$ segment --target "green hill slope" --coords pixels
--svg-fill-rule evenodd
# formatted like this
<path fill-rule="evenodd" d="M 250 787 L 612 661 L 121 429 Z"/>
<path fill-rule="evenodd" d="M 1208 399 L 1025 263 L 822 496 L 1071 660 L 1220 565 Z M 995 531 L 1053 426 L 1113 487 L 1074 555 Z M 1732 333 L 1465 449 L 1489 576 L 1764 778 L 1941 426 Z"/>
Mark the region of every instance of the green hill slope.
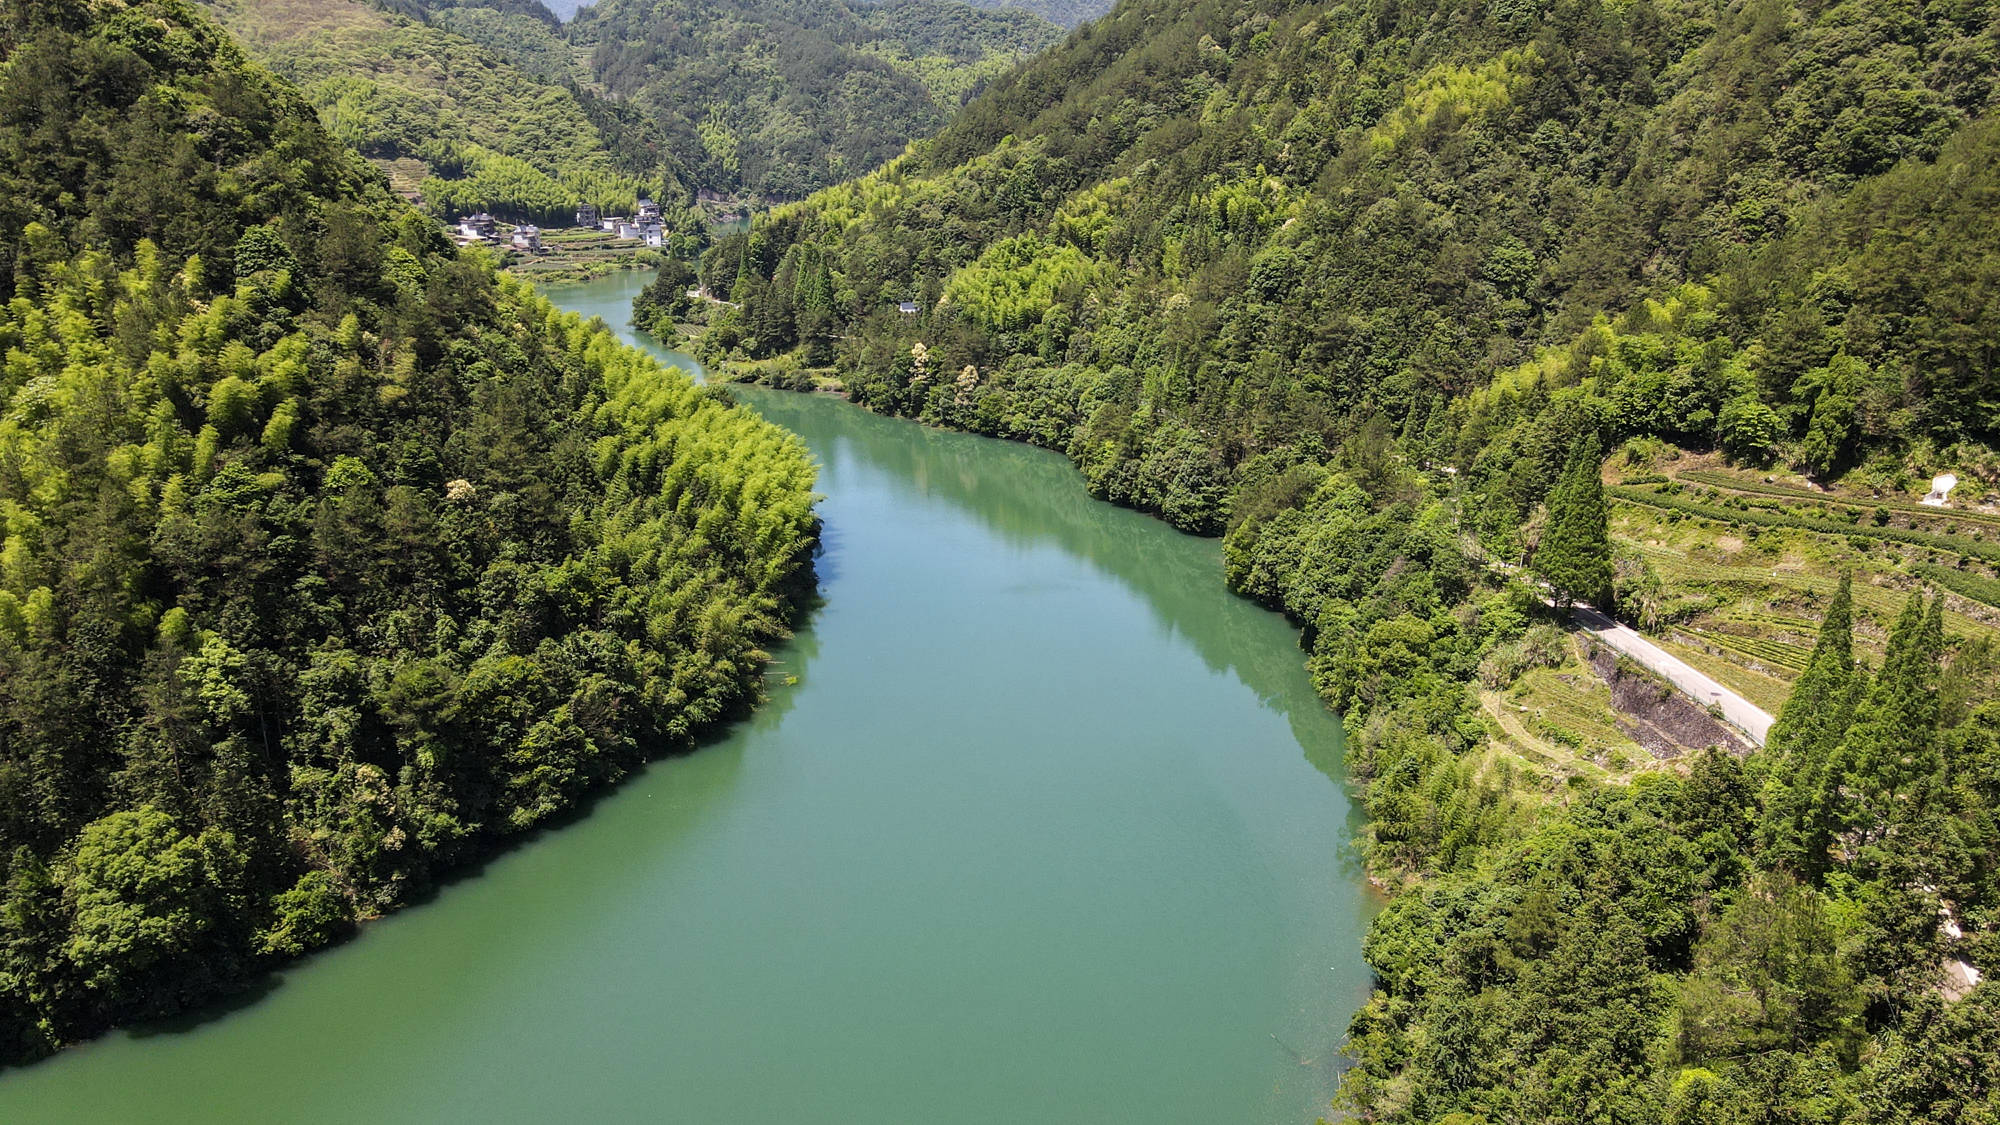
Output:
<path fill-rule="evenodd" d="M 116 1023 L 193 1006 L 418 894 L 440 874 L 546 819 L 757 698 L 765 644 L 782 635 L 812 581 L 812 466 L 797 441 L 553 307 L 452 246 L 324 130 L 300 95 L 259 68 L 185 0 L 26 0 L 0 14 L 0 628 L 0 1063 L 40 1054 Z"/>
<path fill-rule="evenodd" d="M 1061 35 L 1052 24 L 1020 10 L 990 12 L 943 0 L 822 5 L 783 0 L 726 0 L 693 5 L 611 0 L 563 26 L 536 4 L 410 0 L 252 3 L 247 0 L 208 0 L 218 17 L 266 64 L 301 86 L 336 136 L 382 164 L 401 188 L 447 217 L 483 209 L 507 217 L 555 224 L 587 198 L 609 213 L 630 213 L 634 196 L 650 193 L 668 202 L 687 200 L 698 189 L 728 196 L 795 197 L 878 165 L 942 124 L 968 93 Z"/>
<path fill-rule="evenodd" d="M 1071 28 L 1102 15 L 1111 9 L 1110 0 L 981 0 L 974 6 L 995 9 L 1015 8 L 1031 12 L 1063 28 Z"/>
<path fill-rule="evenodd" d="M 1986 1065 L 1961 1088 L 1925 1065 L 1952 1035 L 1996 1035 L 2000 1006 L 1990 985 L 1947 1018 L 1936 1006 L 1944 952 L 1995 963 L 1995 712 L 1987 501 L 2000 491 L 2000 288 L 2000 119 L 1992 118 L 2000 29 L 1992 4 L 1453 3 L 1130 0 L 977 97 L 937 136 L 877 173 L 779 211 L 708 253 L 702 280 L 743 307 L 714 317 L 704 354 L 771 372 L 826 367 L 866 406 L 1064 450 L 1099 494 L 1224 540 L 1229 583 L 1298 619 L 1322 694 L 1345 714 L 1376 872 L 1422 883 L 1384 917 L 1368 947 L 1385 989 L 1356 1022 L 1349 1094 L 1371 1120 L 1956 1120 L 2000 1078 Z M 1894 690 L 1851 686 L 1857 712 L 1818 702 L 1832 734 L 1748 760 L 1686 759 L 1610 788 L 1505 736 L 1493 710 L 1569 658 L 1534 623 L 1547 612 L 1501 562 L 1572 580 L 1609 537 L 1616 596 L 1655 629 L 1690 624 L 1688 651 L 1776 701 L 1804 668 L 1839 572 L 1861 574 L 1865 612 L 1841 651 L 1881 658 Z M 1922 482 L 1943 468 L 1961 476 L 1960 513 L 1919 516 Z M 1896 612 L 1926 582 L 1942 588 L 1934 637 Z M 1547 725 L 1532 739 L 1576 751 L 1577 731 Z M 1800 843 L 1799 805 L 1827 810 Z M 1918 693 L 1959 702 L 1897 711 Z M 1961 938 L 1938 928 L 1945 907 L 1966 926 Z M 1609 467 L 1576 458 L 1601 443 Z"/>
<path fill-rule="evenodd" d="M 468 0 L 454 3 L 441 0 L 382 0 L 381 6 L 411 16 L 476 43 L 501 56 L 525 72 L 555 84 L 588 84 L 587 58 L 564 36 L 559 22 L 550 11 L 532 0 Z"/>
<path fill-rule="evenodd" d="M 1104 13 L 1111 5 L 1105 0 L 980 0 L 974 7 L 997 9 L 1013 8 L 1029 12 L 1067 29 Z M 581 0 L 557 0 L 547 5 L 547 10 L 560 20 L 568 20 L 590 5 Z"/>
<path fill-rule="evenodd" d="M 591 50 L 591 71 L 608 96 L 630 105 L 671 140 L 705 189 L 793 198 L 875 167 L 941 125 L 967 92 L 1006 71 L 1023 55 L 1047 45 L 1061 34 L 1051 24 L 1021 11 L 989 11 L 937 0 L 893 0 L 880 4 L 835 0 L 606 0 L 582 11 L 566 29 L 572 41 Z"/>
<path fill-rule="evenodd" d="M 383 165 L 397 186 L 446 218 L 482 210 L 522 221 L 566 224 L 584 199 L 608 213 L 630 214 L 636 197 L 651 194 L 670 201 L 690 196 L 679 167 L 656 138 L 576 86 L 582 70 L 573 49 L 546 24 L 525 15 L 484 8 L 444 9 L 434 21 L 420 8 L 399 15 L 360 0 L 250 2 L 246 0 L 211 0 L 210 9 L 261 61 L 300 86 L 336 138 Z M 509 53 L 493 50 L 451 30 L 455 23 L 519 49 Z"/>
<path fill-rule="evenodd" d="M 1069 405 L 1109 392 L 1089 434 L 1118 448 L 1087 459 L 1114 496 L 1212 531 L 1227 520 L 1222 496 L 1244 460 L 1303 436 L 1326 443 L 1378 410 L 1394 425 L 1422 403 L 1456 401 L 1548 346 L 1572 348 L 1599 314 L 1616 316 L 1685 282 L 1727 289 L 1714 326 L 1737 355 L 1755 346 L 1781 360 L 1756 373 L 1756 396 L 1788 425 L 1773 440 L 1806 440 L 1825 375 L 1805 380 L 1846 344 L 1881 404 L 1854 429 L 1880 446 L 1890 413 L 1911 410 L 1910 436 L 1990 438 L 1982 371 L 1949 380 L 1878 369 L 1889 356 L 1934 351 L 1923 364 L 1978 364 L 1977 341 L 1910 337 L 1946 320 L 1931 289 L 1978 293 L 1980 181 L 1947 188 L 1951 168 L 1919 164 L 1857 194 L 1849 189 L 1908 155 L 1933 158 L 1991 96 L 1990 28 L 1976 20 L 1907 24 L 1839 9 L 1799 28 L 1734 14 L 1718 27 L 1587 7 L 1512 22 L 1414 6 L 1368 17 L 1354 10 L 1129 4 L 980 98 L 931 144 L 879 175 L 836 190 L 762 231 L 752 257 L 767 281 L 793 243 L 813 242 L 853 289 L 839 321 L 880 327 L 871 341 L 914 340 L 918 325 L 875 315 L 894 299 L 921 298 L 931 343 L 964 340 L 945 360 L 1066 386 Z M 1706 379 L 1694 419 L 1635 418 L 1624 431 L 1721 442 L 1721 409 L 1738 391 L 1719 376 Z M 1211 431 L 1199 467 L 1172 496 L 1144 451 L 1193 426 Z M 1889 220 L 1961 261 L 1872 260 L 1868 241 Z M 1978 126 L 1956 140 L 1950 162 L 1984 166 L 1989 131 Z M 1838 442 L 1795 452 L 1842 469 L 1858 450 Z M 1168 386 L 1104 383 L 1117 367 L 1156 369 Z M 1849 288 L 1812 295 L 1796 291 L 1817 273 L 1838 274 Z M 1164 433 L 1142 401 L 1157 400 L 1184 423 Z M 1084 419 L 1049 418 L 1062 445 Z M 781 330 L 751 349 L 765 353 L 793 342 Z M 1859 339 L 1828 336 L 1851 314 Z M 872 394 L 874 372 L 859 366 L 856 389 Z M 1590 372 L 1573 367 L 1553 380 L 1572 384 Z"/>

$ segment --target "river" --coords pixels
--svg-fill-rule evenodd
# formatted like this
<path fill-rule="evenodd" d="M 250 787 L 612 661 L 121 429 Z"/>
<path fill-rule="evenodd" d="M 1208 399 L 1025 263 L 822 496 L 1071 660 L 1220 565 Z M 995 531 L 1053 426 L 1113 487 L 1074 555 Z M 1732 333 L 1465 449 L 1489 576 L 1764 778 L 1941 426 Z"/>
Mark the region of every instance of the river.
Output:
<path fill-rule="evenodd" d="M 1349 841 L 1357 828 L 1341 775 L 1341 729 L 1312 694 L 1292 628 L 1224 590 L 1218 545 L 1089 498 L 1068 463 L 1046 451 L 879 418 L 834 398 L 740 388 L 739 398 L 804 438 L 823 467 L 822 604 L 773 665 L 770 703 L 710 746 L 651 765 L 569 825 L 539 835 L 346 943 L 273 976 L 260 991 L 196 1018 L 116 1034 L 0 1078 L 0 1120 L 11 1122 L 496 1122 L 565 1120 L 825 1123 L 1312 1122 L 1333 1094 L 1343 1027 L 1370 985 L 1358 951 L 1373 905 Z M 630 341 L 687 364 L 629 330 L 629 303 L 644 274 L 549 289 L 558 305 L 604 318 Z"/>

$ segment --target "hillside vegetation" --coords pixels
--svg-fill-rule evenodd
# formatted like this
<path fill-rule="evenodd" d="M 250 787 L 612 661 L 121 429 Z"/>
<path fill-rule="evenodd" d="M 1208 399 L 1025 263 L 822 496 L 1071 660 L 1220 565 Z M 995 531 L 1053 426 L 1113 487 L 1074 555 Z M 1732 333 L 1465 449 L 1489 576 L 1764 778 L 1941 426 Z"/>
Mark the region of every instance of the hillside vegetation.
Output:
<path fill-rule="evenodd" d="M 1012 8 L 1031 12 L 1059 26 L 1068 28 L 1104 13 L 1110 6 L 1108 0 L 980 0 L 972 6 L 993 9 Z M 579 10 L 589 6 L 584 0 L 552 0 L 546 6 L 547 10 L 564 21 L 573 18 Z"/>
<path fill-rule="evenodd" d="M 1110 10 L 1110 0 L 979 0 L 974 6 L 998 9 L 1014 8 L 1031 12 L 1063 28 L 1073 28 Z"/>
<path fill-rule="evenodd" d="M 1020 9 L 984 10 L 945 0 L 602 0 L 565 26 L 571 41 L 590 51 L 590 72 L 607 96 L 631 108 L 662 133 L 704 189 L 791 199 L 873 169 L 942 125 L 968 93 L 1010 70 L 1020 58 L 1057 40 L 1058 28 Z"/>
<path fill-rule="evenodd" d="M 413 898 L 457 865 L 574 807 L 581 797 L 756 700 L 766 644 L 785 635 L 813 581 L 813 468 L 797 440 L 720 400 L 460 253 L 321 126 L 299 93 L 254 65 L 187 0 L 19 0 L 0 15 L 0 663 L 0 1064 L 43 1053 L 114 1024 L 193 1006 Z"/>
<path fill-rule="evenodd" d="M 334 135 L 384 166 L 398 186 L 445 218 L 478 211 L 550 225 L 569 223 L 579 201 L 592 201 L 605 213 L 631 214 L 635 197 L 648 194 L 679 208 L 698 190 L 745 199 L 792 198 L 876 167 L 940 126 L 969 94 L 1061 35 L 1056 26 L 1023 10 L 986 11 L 950 0 L 808 3 L 798 0 L 605 0 L 565 25 L 539 4 L 517 0 L 291 0 L 205 0 L 221 20 L 268 66 L 300 85 Z"/>
<path fill-rule="evenodd" d="M 264 63 L 300 87 L 335 138 L 383 166 L 398 187 L 444 218 L 485 210 L 511 220 L 567 225 L 583 200 L 609 213 L 630 214 L 640 195 L 680 202 L 691 194 L 682 169 L 659 140 L 577 86 L 582 70 L 571 49 L 546 22 L 490 8 L 444 8 L 435 16 L 412 4 L 399 14 L 360 0 L 208 0 L 216 17 Z M 496 42 L 543 45 L 525 65 L 451 29 L 489 32 Z M 447 17 L 490 17 L 485 25 Z"/>
<path fill-rule="evenodd" d="M 1371 864 L 1385 882 L 1410 885 L 1369 940 L 1383 989 L 1352 1026 L 1351 1106 L 1371 1121 L 1961 1121 L 1996 1112 L 1994 1052 L 1958 1066 L 1950 1043 L 2000 1043 L 2000 996 L 1990 984 L 1949 1005 L 1939 994 L 1952 958 L 1995 969 L 2000 768 L 1991 635 L 2000 349 L 2000 118 L 1993 117 L 2000 25 L 1994 4 L 1562 1 L 1545 7 L 1397 0 L 1320 6 L 1271 0 L 1129 0 L 972 101 L 947 129 L 878 172 L 777 212 L 703 257 L 700 280 L 741 307 L 713 310 L 699 349 L 788 385 L 832 377 L 870 408 L 1050 446 L 1072 457 L 1096 494 L 1224 539 L 1227 581 L 1299 621 L 1316 684 L 1346 719 Z M 1548 684 L 1572 659 L 1515 566 L 1556 581 L 1557 593 L 1615 602 L 1690 654 L 1814 731 L 1743 760 L 1695 755 L 1631 777 L 1495 751 L 1498 744 L 1588 745 L 1575 723 L 1522 724 L 1501 693 L 1543 693 L 1545 716 L 1575 703 Z M 1940 468 L 1966 479 L 1951 513 L 1914 504 Z"/>

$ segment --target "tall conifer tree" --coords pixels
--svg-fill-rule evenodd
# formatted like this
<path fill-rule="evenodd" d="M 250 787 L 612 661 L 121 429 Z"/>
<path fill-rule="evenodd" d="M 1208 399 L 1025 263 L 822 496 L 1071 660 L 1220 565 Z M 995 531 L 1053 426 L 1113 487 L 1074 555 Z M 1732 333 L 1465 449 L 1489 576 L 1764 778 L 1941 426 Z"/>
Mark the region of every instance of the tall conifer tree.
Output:
<path fill-rule="evenodd" d="M 1789 768 L 1796 768 L 1804 758 L 1822 755 L 1838 742 L 1844 731 L 1832 729 L 1842 700 L 1853 677 L 1851 579 L 1844 575 L 1825 615 L 1813 650 L 1768 736 L 1768 750 L 1774 760 Z"/>
<path fill-rule="evenodd" d="M 1910 798 L 1912 787 L 1929 778 L 1937 764 L 1939 659 L 1944 648 L 1940 601 L 1927 608 L 1922 594 L 1915 594 L 1906 605 L 1891 632 L 1882 670 L 1867 692 L 1841 746 L 1823 789 L 1826 812 L 1862 843 L 1882 838 L 1901 817 L 1901 806 Z"/>
<path fill-rule="evenodd" d="M 1609 610 L 1613 599 L 1607 513 L 1600 474 L 1602 456 L 1600 441 L 1594 433 L 1574 452 L 1548 502 L 1549 522 L 1532 559 L 1533 569 L 1555 590 L 1560 602 L 1581 601 Z"/>
<path fill-rule="evenodd" d="M 1767 743 L 1767 760 L 1773 769 L 1764 787 L 1764 842 L 1776 861 L 1809 876 L 1822 870 L 1828 833 L 1819 826 L 1817 812 L 1830 760 L 1852 721 L 1857 677 L 1852 654 L 1852 581 L 1844 575 L 1825 615 L 1813 652 L 1772 728 Z"/>

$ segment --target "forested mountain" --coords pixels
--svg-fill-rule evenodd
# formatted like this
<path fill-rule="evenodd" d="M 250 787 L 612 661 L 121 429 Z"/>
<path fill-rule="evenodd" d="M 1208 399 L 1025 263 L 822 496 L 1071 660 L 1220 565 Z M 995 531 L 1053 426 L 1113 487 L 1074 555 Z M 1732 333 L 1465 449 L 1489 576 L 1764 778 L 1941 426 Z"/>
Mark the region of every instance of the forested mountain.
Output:
<path fill-rule="evenodd" d="M 629 214 L 640 195 L 676 201 L 691 197 L 683 168 L 649 128 L 584 91 L 577 55 L 538 5 L 425 8 L 405 3 L 395 11 L 360 0 L 207 0 L 218 19 L 264 63 L 300 86 L 334 136 L 384 166 L 399 189 L 420 195 L 444 218 L 483 210 L 520 222 L 567 223 L 585 199 L 609 213 Z M 481 37 L 510 48 L 506 52 L 476 41 Z"/>
<path fill-rule="evenodd" d="M 0 13 L 0 520 L 0 1063 L 39 1054 L 113 1024 L 195 1004 L 407 900 L 454 866 L 537 824 L 757 697 L 764 645 L 783 633 L 813 581 L 812 467 L 799 443 L 454 251 L 433 222 L 395 199 L 377 173 L 324 130 L 301 95 L 249 61 L 189 0 L 16 0 Z"/>
<path fill-rule="evenodd" d="M 705 189 L 793 198 L 872 169 L 940 126 L 968 93 L 1060 36 L 1053 25 L 1019 10 L 989 11 L 937 0 L 605 0 L 581 12 L 566 28 L 573 42 L 590 49 L 590 68 L 607 96 L 630 106 L 667 136 Z"/>
<path fill-rule="evenodd" d="M 1073 449 L 1108 493 L 1196 529 L 1220 530 L 1244 463 L 1306 435 L 1323 445 L 1377 414 L 1396 428 L 1433 402 L 1447 408 L 1450 438 L 1473 461 L 1521 392 L 1618 405 L 1665 384 L 1674 392 L 1606 430 L 1713 441 L 1761 456 L 1780 443 L 1824 473 L 1895 437 L 1944 443 L 1992 437 L 1991 308 L 1981 304 L 1992 129 L 1977 118 L 1991 98 L 1996 36 L 1982 6 L 1952 13 L 1758 5 L 1714 11 L 1563 5 L 1543 18 L 1407 4 L 1384 10 L 1132 3 L 1000 84 L 912 157 L 779 216 L 759 231 L 746 262 L 760 282 L 816 253 L 843 279 L 834 321 L 863 330 L 849 354 L 863 396 L 893 396 L 879 353 L 924 336 L 936 360 L 981 367 L 984 410 L 1023 413 L 1005 424 Z M 1603 356 L 1626 336 L 1653 330 L 1707 351 L 1704 371 L 1674 373 L 1675 356 Z M 753 354 L 791 347 L 797 325 L 744 323 Z M 1559 465 L 1545 461 L 1519 485 L 1536 495 Z M 922 321 L 897 319 L 895 301 L 920 297 Z M 1158 372 L 1159 387 L 1115 374 L 1125 368 Z M 1043 410 L 1020 392 L 1029 382 L 1051 391 Z M 726 288 L 741 251 L 718 256 Z M 1595 374 L 1594 396 L 1571 390 Z M 1519 504 L 1494 513 L 1518 524 Z"/>
<path fill-rule="evenodd" d="M 1938 995 L 1948 955 L 1996 968 L 2000 766 L 1992 648 L 1946 631 L 1945 601 L 1905 597 L 1915 570 L 1979 591 L 1993 564 L 1986 522 L 1880 527 L 1897 554 L 1852 524 L 1681 495 L 1601 483 L 1673 446 L 1740 465 L 1894 483 L 1953 468 L 1976 495 L 1999 488 L 2000 119 L 1992 118 L 2000 29 L 1992 3 L 1598 2 L 1129 0 L 971 102 L 947 129 L 874 175 L 827 190 L 714 247 L 701 279 L 742 306 L 716 317 L 701 346 L 715 359 L 766 359 L 766 372 L 828 365 L 864 405 L 1064 450 L 1099 494 L 1224 540 L 1229 583 L 1299 620 L 1321 693 L 1345 714 L 1377 874 L 1416 886 L 1383 916 L 1367 949 L 1383 989 L 1355 1023 L 1348 1097 L 1367 1120 L 1961 1121 L 1996 1112 L 2000 998 L 1991 984 L 1950 1005 Z M 1687 518 L 1798 535 L 1883 568 L 1865 634 L 1882 667 L 1859 673 L 1827 591 L 1805 591 L 1787 610 L 1828 619 L 1827 650 L 1797 678 L 1816 733 L 1749 758 L 1707 757 L 1618 786 L 1527 771 L 1492 753 L 1479 695 L 1553 661 L 1537 598 L 1493 562 L 1527 565 L 1568 596 L 1653 604 L 1643 554 L 1608 565 L 1608 492 Z"/>
<path fill-rule="evenodd" d="M 1063 28 L 1073 28 L 1110 10 L 1109 0 L 980 0 L 975 6 L 995 9 L 1016 8 L 1031 12 Z"/>
<path fill-rule="evenodd" d="M 558 19 L 548 9 L 532 0 L 378 0 L 381 6 L 465 38 L 508 60 L 517 67 L 541 79 L 574 88 L 588 86 L 587 59 L 566 39 Z"/>
<path fill-rule="evenodd" d="M 608 213 L 631 213 L 634 197 L 649 193 L 671 204 L 690 200 L 697 189 L 728 195 L 794 197 L 874 168 L 940 126 L 971 91 L 1061 35 L 1052 24 L 1022 11 L 982 11 L 951 0 L 809 3 L 799 0 L 705 0 L 698 4 L 608 0 L 566 26 L 538 3 L 509 0 L 205 0 L 265 64 L 300 85 L 336 136 L 385 166 L 396 183 L 445 217 L 483 210 L 511 218 L 558 224 L 586 198 Z"/>
<path fill-rule="evenodd" d="M 998 9 L 1013 8 L 1031 12 L 1061 27 L 1073 27 L 1108 10 L 1110 6 L 1108 0 L 979 0 L 973 7 Z M 585 0 L 554 0 L 545 6 L 557 19 L 566 20 L 573 18 L 578 11 L 588 6 Z"/>

